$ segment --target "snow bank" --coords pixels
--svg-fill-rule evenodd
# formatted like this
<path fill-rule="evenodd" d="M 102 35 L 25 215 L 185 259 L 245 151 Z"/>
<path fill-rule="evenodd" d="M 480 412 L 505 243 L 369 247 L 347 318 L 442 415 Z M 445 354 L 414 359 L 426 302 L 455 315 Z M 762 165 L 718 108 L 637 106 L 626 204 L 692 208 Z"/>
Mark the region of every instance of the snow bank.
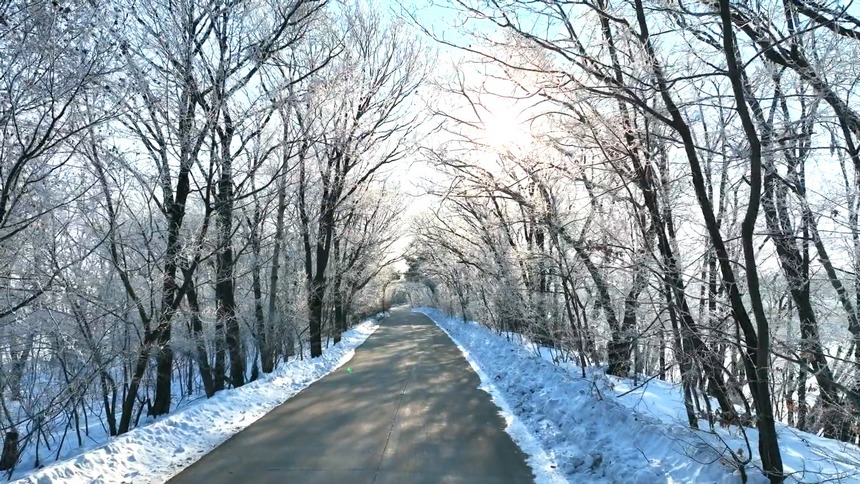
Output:
<path fill-rule="evenodd" d="M 363 343 L 379 326 L 375 323 L 365 322 L 344 334 L 342 341 L 328 349 L 320 358 L 295 361 L 279 366 L 273 373 L 237 389 L 220 392 L 210 399 L 201 401 L 183 408 L 176 413 L 113 439 L 105 445 L 66 460 L 35 471 L 23 477 L 19 482 L 46 484 L 55 482 L 128 483 L 164 482 L 238 432 L 242 430 L 311 384 L 350 360 L 356 347 Z"/>
<path fill-rule="evenodd" d="M 777 422 L 777 431 L 785 473 L 789 475 L 788 482 L 821 482 L 860 483 L 860 450 L 857 446 L 798 430 Z M 686 420 L 682 391 L 679 385 L 654 379 L 644 384 L 634 385 L 632 380 L 614 377 L 609 377 L 613 389 L 618 395 L 619 402 L 631 409 L 654 417 L 668 425 L 678 425 Z M 716 445 L 721 441 L 735 450 L 742 449 L 745 456 L 750 455 L 743 434 L 737 426 L 717 427 L 715 435 L 702 433 L 694 434 L 696 438 L 705 438 Z M 756 465 L 760 465 L 757 443 L 759 438 L 757 429 L 744 427 Z M 702 420 L 698 423 L 702 429 L 707 428 L 707 421 Z M 717 402 L 712 402 L 713 407 L 717 408 Z M 749 470 L 750 476 L 757 471 Z"/>
<path fill-rule="evenodd" d="M 522 345 L 512 342 L 475 323 L 464 324 L 459 318 L 451 318 L 435 308 L 417 308 L 412 310 L 427 315 L 451 337 L 478 371 L 487 391 L 493 395 L 509 422 L 514 421 L 508 431 L 527 454 L 542 448 L 563 476 L 572 482 L 642 483 L 677 482 L 735 483 L 741 481 L 738 471 L 722 461 L 717 447 L 718 439 L 710 440 L 711 435 L 690 430 L 680 422 L 666 423 L 652 415 L 634 410 L 620 402 L 608 379 L 597 374 L 584 379 L 575 373 L 544 360 Z M 767 482 L 762 476 L 753 470 L 749 472 L 750 482 Z M 533 445 L 521 444 L 531 436 L 537 440 Z M 535 469 L 546 464 L 530 461 Z"/>
<path fill-rule="evenodd" d="M 552 351 L 525 340 L 513 342 L 475 323 L 464 324 L 459 318 L 450 318 L 437 309 L 419 308 L 414 310 L 430 316 L 458 345 L 476 369 L 490 393 L 504 401 L 503 409 L 514 414 L 509 420 L 519 421 L 524 429 L 510 431 L 531 433 L 565 476 L 573 482 L 740 482 L 740 474 L 725 457 L 727 448 L 742 452 L 747 458 L 752 450 L 753 461 L 747 468 L 749 482 L 768 482 L 758 470 L 757 429 L 743 429 L 751 444 L 749 450 L 739 427 L 717 428 L 715 432 L 692 430 L 687 425 L 681 386 L 656 379 L 637 385 L 630 379 L 607 376 L 598 370 L 587 370 L 585 379 L 579 366 L 569 363 L 553 364 Z M 860 483 L 860 450 L 857 446 L 799 431 L 782 424 L 776 424 L 788 482 L 825 482 Z M 700 428 L 708 429 L 707 421 L 699 421 Z"/>

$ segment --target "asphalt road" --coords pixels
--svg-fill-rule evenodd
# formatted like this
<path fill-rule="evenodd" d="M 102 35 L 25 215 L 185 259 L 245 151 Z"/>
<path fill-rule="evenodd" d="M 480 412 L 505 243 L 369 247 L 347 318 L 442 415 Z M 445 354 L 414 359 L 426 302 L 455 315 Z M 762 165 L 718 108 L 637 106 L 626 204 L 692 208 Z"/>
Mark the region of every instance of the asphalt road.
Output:
<path fill-rule="evenodd" d="M 425 316 L 400 310 L 393 312 L 356 352 L 354 357 L 347 365 L 318 381 L 221 445 L 172 479 L 171 483 L 233 484 L 242 482 L 265 483 L 533 483 L 532 470 L 525 464 L 525 456 L 504 431 L 505 424 L 488 394 L 478 389 L 479 378 L 450 339 Z"/>

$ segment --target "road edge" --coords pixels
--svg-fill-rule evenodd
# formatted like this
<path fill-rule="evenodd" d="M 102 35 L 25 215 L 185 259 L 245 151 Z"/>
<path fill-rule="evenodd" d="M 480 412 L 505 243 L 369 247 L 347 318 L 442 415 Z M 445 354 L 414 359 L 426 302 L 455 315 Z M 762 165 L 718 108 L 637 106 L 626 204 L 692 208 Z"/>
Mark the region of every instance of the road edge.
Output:
<path fill-rule="evenodd" d="M 410 312 L 424 315 L 443 331 L 458 348 L 473 370 L 480 377 L 481 385 L 477 388 L 489 394 L 493 402 L 499 410 L 499 414 L 506 422 L 505 431 L 527 457 L 526 463 L 533 470 L 536 484 L 561 484 L 570 482 L 558 471 L 558 466 L 535 437 L 513 411 L 502 393 L 494 384 L 463 344 L 433 317 L 417 308 L 410 308 Z"/>

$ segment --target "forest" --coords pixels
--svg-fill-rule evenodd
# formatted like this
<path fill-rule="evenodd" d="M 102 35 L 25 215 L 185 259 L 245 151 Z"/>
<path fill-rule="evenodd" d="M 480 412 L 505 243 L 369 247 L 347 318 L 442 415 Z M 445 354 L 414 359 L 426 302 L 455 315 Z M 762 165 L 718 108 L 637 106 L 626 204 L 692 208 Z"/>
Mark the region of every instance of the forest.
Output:
<path fill-rule="evenodd" d="M 556 350 L 583 369 L 598 368 L 615 377 L 658 379 L 681 385 L 688 426 L 755 428 L 760 467 L 773 483 L 785 480 L 777 424 L 849 443 L 860 443 L 860 112 L 858 104 L 860 9 L 843 0 L 579 0 L 435 0 L 356 2 L 341 0 L 0 0 L 0 394 L 1 472 L 53 461 L 69 441 L 84 442 L 93 424 L 115 437 L 174 410 L 180 403 L 240 387 L 295 359 L 320 357 L 350 326 L 399 302 L 433 306 Z M 742 469 L 752 455 L 727 448 L 727 455 Z"/>
<path fill-rule="evenodd" d="M 860 226 L 860 163 L 856 57 L 860 38 L 858 11 L 850 2 L 779 0 L 770 2 L 646 0 L 608 1 L 451 0 L 447 4 L 463 37 L 452 36 L 424 24 L 424 34 L 466 53 L 470 66 L 441 77 L 437 88 L 446 94 L 430 109 L 444 121 L 445 140 L 420 151 L 439 174 L 427 188 L 440 202 L 437 209 L 418 216 L 405 276 L 419 301 L 486 324 L 502 333 L 521 333 L 544 345 L 561 349 L 582 368 L 604 365 L 609 375 L 653 377 L 681 384 L 690 427 L 732 425 L 757 428 L 762 470 L 776 483 L 785 478 L 775 422 L 855 444 L 860 433 Z M 750 456 L 728 449 L 732 459 L 742 463 Z"/>
<path fill-rule="evenodd" d="M 293 357 L 316 357 L 356 319 L 379 311 L 381 285 L 393 277 L 391 249 L 403 207 L 388 168 L 415 151 L 416 110 L 412 107 L 415 90 L 426 75 L 418 39 L 369 9 L 319 0 L 272 2 L 172 0 L 148 2 L 4 0 L 0 7 L 0 277 L 0 421 L 5 444 L 0 469 L 11 473 L 26 450 L 38 468 L 68 441 L 87 441 L 90 425 L 102 425 L 110 436 L 125 434 L 144 418 L 168 414 L 181 400 L 243 386 Z"/>

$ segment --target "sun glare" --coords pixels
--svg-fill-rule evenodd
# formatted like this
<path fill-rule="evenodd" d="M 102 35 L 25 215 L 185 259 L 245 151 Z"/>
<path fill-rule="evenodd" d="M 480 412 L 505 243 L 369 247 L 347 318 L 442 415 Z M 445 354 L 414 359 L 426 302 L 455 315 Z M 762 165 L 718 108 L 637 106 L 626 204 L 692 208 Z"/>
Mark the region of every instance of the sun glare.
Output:
<path fill-rule="evenodd" d="M 496 111 L 485 115 L 483 122 L 483 132 L 479 141 L 498 151 L 505 151 L 522 146 L 528 143 L 531 138 L 525 125 L 515 112 L 505 111 Z"/>

